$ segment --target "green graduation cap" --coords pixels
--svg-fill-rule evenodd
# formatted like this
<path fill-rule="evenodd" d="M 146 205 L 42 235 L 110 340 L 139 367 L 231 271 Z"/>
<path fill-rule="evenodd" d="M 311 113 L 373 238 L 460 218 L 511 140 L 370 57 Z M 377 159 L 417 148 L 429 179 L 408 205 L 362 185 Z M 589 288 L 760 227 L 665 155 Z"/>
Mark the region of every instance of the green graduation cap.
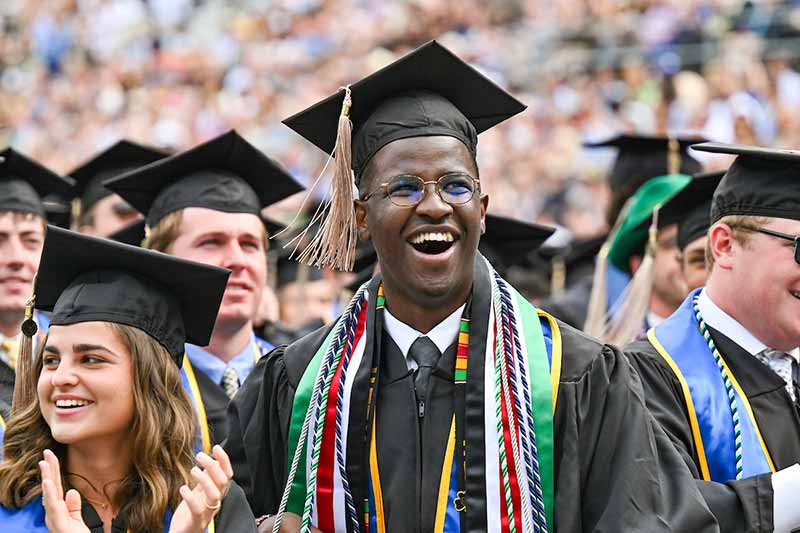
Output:
<path fill-rule="evenodd" d="M 648 223 L 652 218 L 655 209 L 668 201 L 690 183 L 692 176 L 681 174 L 670 174 L 651 179 L 641 186 L 632 197 L 619 229 L 613 237 L 608 254 L 609 261 L 616 267 L 626 272 L 630 272 L 628 259 L 648 241 Z"/>

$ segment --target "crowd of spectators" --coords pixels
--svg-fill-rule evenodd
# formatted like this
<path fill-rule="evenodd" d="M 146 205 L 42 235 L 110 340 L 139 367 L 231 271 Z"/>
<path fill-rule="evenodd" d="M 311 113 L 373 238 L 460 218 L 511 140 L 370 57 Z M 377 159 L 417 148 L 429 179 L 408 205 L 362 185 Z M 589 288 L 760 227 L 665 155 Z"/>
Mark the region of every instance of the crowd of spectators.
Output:
<path fill-rule="evenodd" d="M 582 237 L 603 231 L 606 194 L 603 176 L 613 152 L 582 149 L 581 142 L 599 140 L 619 132 L 700 134 L 712 139 L 786 147 L 800 147 L 800 74 L 794 68 L 800 49 L 800 3 L 683 0 L 672 2 L 643 0 L 1 0 L 0 9 L 0 145 L 8 143 L 62 173 L 121 137 L 177 150 L 187 148 L 233 127 L 305 182 L 312 182 L 326 157 L 282 124 L 281 120 L 431 38 L 437 38 L 530 106 L 525 113 L 481 136 L 479 158 L 484 185 L 491 196 L 490 210 L 523 219 L 558 222 Z"/>

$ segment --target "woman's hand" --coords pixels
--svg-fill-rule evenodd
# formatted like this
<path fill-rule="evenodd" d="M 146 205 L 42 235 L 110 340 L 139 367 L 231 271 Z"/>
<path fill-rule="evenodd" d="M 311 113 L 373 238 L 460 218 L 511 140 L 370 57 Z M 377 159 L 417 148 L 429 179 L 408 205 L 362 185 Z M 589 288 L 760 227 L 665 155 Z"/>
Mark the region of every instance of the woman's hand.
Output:
<path fill-rule="evenodd" d="M 81 497 L 77 490 L 71 489 L 64 495 L 61 479 L 59 462 L 54 453 L 46 449 L 43 454 L 44 458 L 39 464 L 42 480 L 42 501 L 46 512 L 45 521 L 48 530 L 52 533 L 91 533 L 82 519 L 81 508 Z"/>
<path fill-rule="evenodd" d="M 170 533 L 203 533 L 220 508 L 222 501 L 227 493 L 233 472 L 228 456 L 220 446 L 216 445 L 212 450 L 213 458 L 202 452 L 197 454 L 196 458 L 203 470 L 196 466 L 190 471 L 197 484 L 192 490 L 185 484 L 180 489 L 180 493 L 183 499 L 173 515 L 170 526 Z"/>

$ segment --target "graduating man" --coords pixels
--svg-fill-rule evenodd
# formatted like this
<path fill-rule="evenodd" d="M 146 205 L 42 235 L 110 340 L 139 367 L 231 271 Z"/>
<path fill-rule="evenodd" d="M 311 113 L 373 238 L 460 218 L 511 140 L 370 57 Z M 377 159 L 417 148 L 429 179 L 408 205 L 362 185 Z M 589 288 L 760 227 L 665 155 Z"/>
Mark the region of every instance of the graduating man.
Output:
<path fill-rule="evenodd" d="M 167 156 L 165 152 L 125 140 L 120 141 L 86 161 L 68 174 L 77 182 L 73 189 L 74 201 L 78 202 L 78 208 L 74 210 L 77 216 L 73 226 L 81 233 L 102 237 L 107 237 L 124 228 L 141 217 L 140 213 L 118 195 L 107 189 L 102 183 L 138 167 L 144 166 Z"/>
<path fill-rule="evenodd" d="M 655 325 L 673 312 L 686 295 L 685 283 L 679 267 L 676 242 L 677 226 L 675 221 L 661 215 L 659 208 L 691 182 L 691 176 L 680 174 L 670 174 L 653 178 L 640 187 L 631 199 L 626 211 L 621 214 L 622 220 L 615 232 L 610 236 L 607 256 L 608 266 L 633 275 L 623 295 L 610 311 L 603 313 L 606 297 L 602 290 L 602 284 L 598 283 L 593 288 L 590 316 L 585 329 L 590 334 L 614 344 L 623 345 L 643 335 L 651 325 Z M 599 309 L 601 315 L 599 320 L 593 318 Z"/>
<path fill-rule="evenodd" d="M 360 288 L 339 320 L 262 359 L 229 407 L 229 436 L 226 448 L 256 516 L 279 513 L 286 531 L 310 525 L 323 531 L 703 531 L 717 528 L 678 454 L 646 411 L 639 382 L 621 353 L 536 310 L 505 282 L 477 251 L 487 205 L 475 161 L 478 133 L 522 111 L 525 106 L 434 41 L 285 122 L 325 151 L 336 152 L 335 186 L 318 247 L 307 250 L 322 265 L 349 268 L 355 234 L 374 243 L 382 272 Z M 353 173 L 360 197 L 352 202 Z M 261 530 L 268 530 L 278 518 L 269 516 Z M 341 240 L 327 239 L 326 227 Z"/>
<path fill-rule="evenodd" d="M 73 184 L 72 179 L 62 177 L 11 148 L 0 151 L 0 401 L 10 406 L 13 396 L 16 362 L 20 337 L 20 326 L 24 319 L 25 305 L 32 292 L 32 286 L 42 248 L 47 221 L 42 197 L 53 193 L 66 195 Z M 44 315 L 37 313 L 34 317 L 41 331 L 46 331 L 48 322 Z M 7 414 L 0 411 L 0 416 Z"/>
<path fill-rule="evenodd" d="M 631 344 L 626 351 L 642 378 L 648 406 L 686 460 L 723 531 L 786 532 L 800 526 L 800 509 L 795 502 L 800 486 L 800 418 L 797 379 L 797 347 L 800 343 L 800 209 L 800 152 L 706 142 L 695 149 L 738 156 L 717 187 L 711 206 L 706 259 L 709 271 L 706 286 L 692 291 L 678 310 L 665 321 L 648 332 L 646 340 Z"/>
<path fill-rule="evenodd" d="M 256 360 L 273 347 L 253 334 L 253 322 L 266 282 L 268 235 L 260 214 L 263 208 L 301 190 L 301 186 L 277 163 L 252 146 L 233 130 L 184 152 L 157 161 L 106 182 L 106 186 L 146 216 L 147 235 L 143 246 L 186 259 L 226 268 L 232 271 L 209 345 L 204 347 L 187 344 L 183 367 L 186 381 L 199 408 L 204 444 L 210 450 L 211 444 L 222 442 L 225 436 L 225 415 L 228 402 L 253 368 Z"/>
<path fill-rule="evenodd" d="M 719 171 L 695 175 L 690 183 L 661 208 L 661 215 L 671 220 L 677 220 L 676 242 L 679 255 L 680 266 L 687 288 L 688 293 L 705 285 L 707 274 L 706 261 L 705 257 L 707 236 L 710 225 L 710 214 L 713 195 L 725 172 Z"/>
<path fill-rule="evenodd" d="M 659 176 L 680 173 L 690 175 L 701 171 L 701 164 L 688 153 L 689 145 L 705 140 L 700 138 L 653 135 L 621 134 L 601 142 L 584 144 L 585 148 L 616 148 L 618 152 L 607 178 L 611 196 L 606 216 L 609 228 L 614 228 L 626 203 L 647 181 Z M 583 328 L 586 323 L 591 292 L 597 283 L 590 274 L 559 295 L 542 302 L 542 308 L 575 327 Z M 629 265 L 616 266 L 612 263 L 607 266 L 602 284 L 606 288 L 605 301 L 605 311 L 610 310 L 616 305 L 630 279 Z M 667 300 L 673 284 L 668 275 L 658 282 L 657 292 L 663 287 Z M 668 243 L 670 238 L 662 234 L 661 243 Z M 681 302 L 681 296 L 672 309 Z M 605 260 L 600 256 L 599 261 Z"/>

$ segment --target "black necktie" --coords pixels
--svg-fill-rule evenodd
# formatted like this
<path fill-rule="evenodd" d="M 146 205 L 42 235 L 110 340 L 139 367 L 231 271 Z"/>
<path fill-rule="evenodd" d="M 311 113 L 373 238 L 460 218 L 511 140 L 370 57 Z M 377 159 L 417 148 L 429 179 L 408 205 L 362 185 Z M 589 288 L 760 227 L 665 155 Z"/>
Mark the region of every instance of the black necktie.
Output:
<path fill-rule="evenodd" d="M 423 418 L 425 411 L 425 402 L 429 380 L 432 371 L 435 367 L 441 354 L 433 341 L 427 337 L 423 336 L 416 339 L 411 346 L 408 354 L 409 358 L 416 362 L 418 366 L 414 378 L 416 395 L 418 406 L 418 415 Z"/>

